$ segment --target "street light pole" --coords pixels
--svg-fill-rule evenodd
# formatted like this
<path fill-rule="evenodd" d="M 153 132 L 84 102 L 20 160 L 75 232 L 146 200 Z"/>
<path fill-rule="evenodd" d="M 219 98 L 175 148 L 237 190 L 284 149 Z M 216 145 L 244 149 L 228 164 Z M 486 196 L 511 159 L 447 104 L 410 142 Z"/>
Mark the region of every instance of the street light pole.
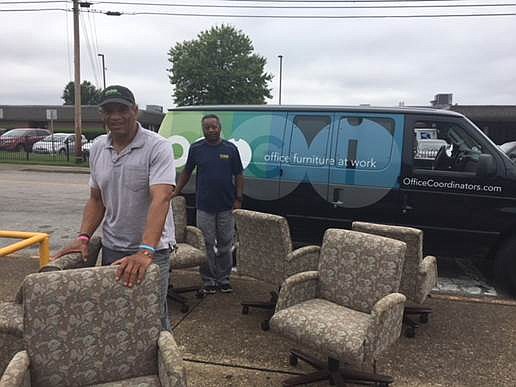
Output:
<path fill-rule="evenodd" d="M 98 56 L 101 57 L 102 61 L 103 79 L 103 87 L 105 90 L 106 86 L 106 82 L 105 73 L 106 67 L 105 69 L 105 64 L 104 60 L 105 60 L 104 54 L 100 53 L 98 53 Z"/>
<path fill-rule="evenodd" d="M 283 57 L 282 55 L 278 55 L 280 65 L 279 72 L 279 105 L 281 105 L 282 89 L 282 61 Z"/>

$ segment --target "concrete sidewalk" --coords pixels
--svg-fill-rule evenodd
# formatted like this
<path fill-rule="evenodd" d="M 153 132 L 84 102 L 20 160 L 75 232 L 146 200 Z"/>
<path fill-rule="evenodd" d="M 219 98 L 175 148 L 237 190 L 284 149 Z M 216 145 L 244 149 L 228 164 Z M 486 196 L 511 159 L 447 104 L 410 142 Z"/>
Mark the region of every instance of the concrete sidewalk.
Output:
<path fill-rule="evenodd" d="M 378 361 L 378 371 L 395 377 L 395 386 L 516 386 L 516 349 L 516 303 L 510 300 L 488 297 L 484 303 L 482 299 L 476 301 L 437 295 L 427 303 L 435 310 L 429 323 L 420 327 L 415 338 L 411 339 L 403 337 Z M 191 310 L 186 314 L 180 313 L 178 304 L 170 302 L 174 336 L 182 348 L 190 386 L 280 386 L 282 380 L 292 375 L 311 371 L 310 367 L 301 363 L 294 368 L 288 364 L 288 351 L 294 344 L 271 332 L 264 332 L 258 326 L 267 314 L 252 308 L 247 316 L 241 314 L 240 300 L 268 298 L 270 289 L 259 282 L 235 275 L 233 279 L 234 293 L 210 295 L 200 300 L 189 294 Z M 19 284 L 25 275 L 38 269 L 37 259 L 20 256 L 0 258 L 0 300 L 12 300 Z M 173 274 L 175 286 L 185 286 L 199 283 L 198 273 L 190 271 L 181 271 Z"/>

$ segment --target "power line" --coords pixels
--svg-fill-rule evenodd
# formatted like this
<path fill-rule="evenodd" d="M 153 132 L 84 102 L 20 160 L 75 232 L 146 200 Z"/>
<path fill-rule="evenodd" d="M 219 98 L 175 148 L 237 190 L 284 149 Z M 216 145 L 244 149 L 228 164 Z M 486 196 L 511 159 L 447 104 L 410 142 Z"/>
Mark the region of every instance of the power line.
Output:
<path fill-rule="evenodd" d="M 120 16 L 124 15 L 131 16 L 143 15 L 154 16 L 171 16 L 194 17 L 206 17 L 229 18 L 255 18 L 262 19 L 266 18 L 271 19 L 375 19 L 398 18 L 439 18 L 462 17 L 493 17 L 516 16 L 516 13 L 485 13 L 463 14 L 436 14 L 402 15 L 260 15 L 238 14 L 219 14 L 197 13 L 162 12 L 120 12 L 92 10 L 88 10 L 87 12 L 105 13 L 109 15 Z"/>
<path fill-rule="evenodd" d="M 71 12 L 71 10 L 70 9 L 60 8 L 45 8 L 41 9 L 0 9 L 0 12 L 31 12 L 50 11 L 60 11 Z"/>
<path fill-rule="evenodd" d="M 516 3 L 474 4 L 448 4 L 430 5 L 426 4 L 412 5 L 389 5 L 351 6 L 328 6 L 324 7 L 318 6 L 295 6 L 257 5 L 202 5 L 198 4 L 170 3 L 165 4 L 155 3 L 127 2 L 102 1 L 95 4 L 111 4 L 137 6 L 149 6 L 172 7 L 205 8 L 211 8 L 250 9 L 314 9 L 322 10 L 333 9 L 383 9 L 428 8 L 445 8 L 486 7 L 512 7 L 516 6 Z M 353 1 L 353 3 L 362 2 L 364 1 Z"/>
<path fill-rule="evenodd" d="M 368 19 L 407 18 L 451 18 L 455 17 L 459 18 L 472 17 L 499 17 L 516 16 L 516 13 L 509 12 L 507 13 L 483 13 L 461 14 L 425 14 L 403 15 L 260 15 L 238 14 L 221 14 L 199 13 L 160 12 L 133 12 L 105 11 L 88 9 L 90 10 L 82 10 L 79 12 L 85 12 L 100 13 L 112 16 L 120 16 L 124 15 L 131 16 L 145 15 L 152 16 L 166 16 L 189 17 L 203 17 L 228 18 L 285 19 L 325 19 L 329 20 L 334 19 Z M 71 12 L 71 9 L 57 8 L 47 8 L 45 9 L 0 9 L 0 12 L 29 12 L 52 11 L 60 11 Z"/>
<path fill-rule="evenodd" d="M 322 3 L 320 4 L 329 3 L 341 3 L 374 2 L 382 2 L 386 3 L 391 2 L 396 2 L 401 3 L 408 2 L 447 2 L 451 1 L 456 2 L 467 1 L 471 0 L 323 0 L 319 1 L 297 0 L 218 0 L 225 2 L 243 2 L 266 3 Z"/>
<path fill-rule="evenodd" d="M 43 1 L 3 1 L 2 3 L 3 5 L 7 5 L 34 4 L 39 4 L 58 3 L 68 3 L 71 1 L 67 0 L 55 1 L 45 0 L 41 0 Z"/>

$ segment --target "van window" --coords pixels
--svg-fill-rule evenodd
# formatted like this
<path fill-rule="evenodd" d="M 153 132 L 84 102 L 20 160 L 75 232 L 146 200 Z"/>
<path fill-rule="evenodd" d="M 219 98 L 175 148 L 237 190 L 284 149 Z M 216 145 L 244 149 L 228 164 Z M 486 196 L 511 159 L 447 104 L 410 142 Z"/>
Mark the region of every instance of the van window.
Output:
<path fill-rule="evenodd" d="M 349 116 L 343 116 L 339 121 L 336 158 L 338 167 L 350 169 L 377 170 L 381 170 L 387 167 L 390 161 L 394 142 L 394 133 L 395 123 L 391 118 L 375 117 Z"/>
<path fill-rule="evenodd" d="M 455 123 L 446 122 L 417 121 L 412 129 L 413 143 L 412 153 L 414 169 L 423 169 L 470 173 L 475 173 L 480 154 L 486 153 L 481 144 L 471 136 L 460 126 Z"/>
<path fill-rule="evenodd" d="M 305 137 L 307 144 L 311 144 L 312 140 L 319 134 L 322 129 L 330 124 L 331 120 L 330 116 L 314 115 L 296 115 L 294 119 L 294 124 L 301 130 Z"/>

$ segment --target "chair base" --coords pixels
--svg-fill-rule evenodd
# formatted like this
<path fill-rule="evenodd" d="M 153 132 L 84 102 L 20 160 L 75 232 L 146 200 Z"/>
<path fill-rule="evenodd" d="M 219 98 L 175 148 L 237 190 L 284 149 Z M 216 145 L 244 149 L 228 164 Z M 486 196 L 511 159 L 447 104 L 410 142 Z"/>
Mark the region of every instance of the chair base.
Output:
<path fill-rule="evenodd" d="M 200 291 L 201 287 L 200 286 L 196 286 L 184 287 L 176 288 L 170 285 L 167 292 L 167 297 L 174 301 L 179 303 L 181 306 L 180 312 L 185 313 L 189 311 L 188 299 L 180 294 L 184 293 L 191 292 L 196 292 L 196 298 L 202 298 L 203 296 Z"/>
<path fill-rule="evenodd" d="M 322 362 L 314 357 L 294 349 L 290 351 L 289 361 L 291 365 L 296 365 L 299 359 L 309 364 L 318 371 L 309 374 L 297 376 L 287 379 L 282 382 L 282 386 L 294 386 L 312 383 L 325 380 L 329 381 L 330 385 L 345 386 L 345 383 L 368 384 L 373 384 L 380 387 L 388 387 L 390 383 L 393 383 L 393 378 L 389 376 L 380 374 L 363 372 L 354 370 L 348 366 L 340 366 L 339 361 L 328 357 L 328 362 Z"/>
<path fill-rule="evenodd" d="M 405 336 L 411 338 L 415 337 L 416 330 L 420 325 L 408 316 L 415 315 L 419 315 L 419 322 L 423 324 L 427 323 L 429 319 L 429 315 L 433 312 L 431 308 L 414 306 L 407 306 L 404 308 L 403 323 L 408 326 L 405 331 Z"/>
<path fill-rule="evenodd" d="M 269 301 L 241 301 L 242 309 L 242 314 L 248 314 L 250 307 L 261 309 L 268 311 L 270 315 L 267 319 L 261 322 L 261 326 L 262 330 L 267 331 L 270 329 L 269 322 L 275 310 L 278 297 L 278 293 L 274 291 L 270 292 L 271 296 Z"/>

